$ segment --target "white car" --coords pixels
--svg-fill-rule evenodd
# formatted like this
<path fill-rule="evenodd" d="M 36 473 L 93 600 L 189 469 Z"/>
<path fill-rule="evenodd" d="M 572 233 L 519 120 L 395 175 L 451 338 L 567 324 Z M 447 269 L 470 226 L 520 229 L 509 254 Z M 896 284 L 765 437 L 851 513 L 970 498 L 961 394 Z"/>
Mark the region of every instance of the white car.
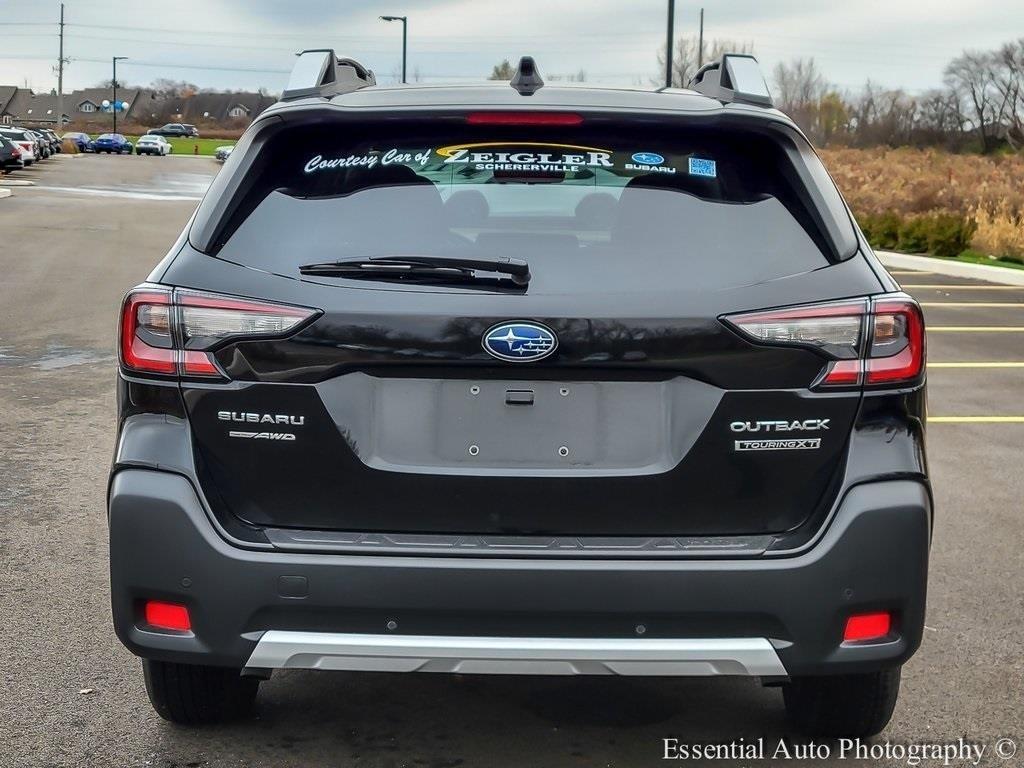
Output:
<path fill-rule="evenodd" d="M 135 151 L 137 155 L 150 154 L 164 156 L 173 152 L 173 147 L 163 136 L 155 135 L 143 135 L 137 141 L 135 147 Z"/>
<path fill-rule="evenodd" d="M 36 141 L 28 131 L 17 128 L 12 128 L 0 127 L 0 134 L 18 146 L 21 151 L 21 157 L 26 168 L 38 159 L 36 153 Z"/>

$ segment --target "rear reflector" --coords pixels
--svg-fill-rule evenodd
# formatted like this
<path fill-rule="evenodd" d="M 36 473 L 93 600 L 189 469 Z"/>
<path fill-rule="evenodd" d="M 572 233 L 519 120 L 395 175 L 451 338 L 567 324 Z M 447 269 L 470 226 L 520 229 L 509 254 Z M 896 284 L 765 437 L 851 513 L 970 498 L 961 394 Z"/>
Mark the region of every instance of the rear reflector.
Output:
<path fill-rule="evenodd" d="M 147 625 L 155 628 L 176 631 L 191 631 L 190 617 L 186 606 L 179 604 L 150 600 L 145 603 L 144 610 L 144 620 Z"/>
<path fill-rule="evenodd" d="M 879 612 L 877 613 L 862 614 L 849 617 L 845 626 L 843 642 L 875 640 L 886 637 L 891 632 L 891 615 L 887 612 Z"/>
<path fill-rule="evenodd" d="M 583 123 L 583 118 L 580 114 L 553 112 L 474 112 L 467 115 L 466 122 L 472 125 L 509 125 L 513 126 L 532 125 L 563 126 L 575 126 Z"/>

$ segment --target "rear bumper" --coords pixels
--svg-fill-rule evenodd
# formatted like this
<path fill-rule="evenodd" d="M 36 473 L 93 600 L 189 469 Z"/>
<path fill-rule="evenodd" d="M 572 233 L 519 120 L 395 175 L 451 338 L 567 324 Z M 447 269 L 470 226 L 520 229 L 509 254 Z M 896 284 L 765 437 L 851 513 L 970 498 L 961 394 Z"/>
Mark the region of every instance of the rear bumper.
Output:
<path fill-rule="evenodd" d="M 322 554 L 240 549 L 220 537 L 189 480 L 179 475 L 143 469 L 123 469 L 111 481 L 109 504 L 112 605 L 115 628 L 122 643 L 139 656 L 179 662 L 233 666 L 567 674 L 748 674 L 772 677 L 866 671 L 902 663 L 918 648 L 923 628 L 931 518 L 930 498 L 925 485 L 908 479 L 864 484 L 850 489 L 818 543 L 803 553 L 791 557 L 700 560 L 611 560 Z M 895 633 L 884 642 L 862 645 L 842 644 L 842 630 L 849 614 L 888 610 L 895 615 Z M 147 629 L 140 619 L 140 604 L 148 598 L 186 603 L 192 618 L 193 633 L 169 634 Z"/>

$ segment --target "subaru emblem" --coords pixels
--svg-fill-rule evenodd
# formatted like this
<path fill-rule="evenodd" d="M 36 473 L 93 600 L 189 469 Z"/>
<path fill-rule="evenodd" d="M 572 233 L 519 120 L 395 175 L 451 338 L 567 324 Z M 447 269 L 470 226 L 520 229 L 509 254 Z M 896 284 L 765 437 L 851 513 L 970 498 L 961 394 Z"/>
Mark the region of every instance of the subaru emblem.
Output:
<path fill-rule="evenodd" d="M 658 166 L 664 163 L 665 159 L 662 155 L 651 152 L 639 152 L 632 155 L 632 160 L 636 163 L 649 166 Z"/>
<path fill-rule="evenodd" d="M 483 347 L 489 354 L 501 360 L 512 362 L 533 362 L 547 357 L 553 353 L 557 347 L 557 339 L 554 333 L 546 327 L 534 323 L 524 322 L 506 322 L 494 326 L 483 335 Z"/>

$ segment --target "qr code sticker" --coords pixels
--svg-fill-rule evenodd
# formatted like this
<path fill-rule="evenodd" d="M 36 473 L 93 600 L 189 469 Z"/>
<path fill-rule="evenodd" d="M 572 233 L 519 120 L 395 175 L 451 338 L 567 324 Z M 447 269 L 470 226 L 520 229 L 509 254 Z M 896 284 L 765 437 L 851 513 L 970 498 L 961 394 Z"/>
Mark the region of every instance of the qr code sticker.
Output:
<path fill-rule="evenodd" d="M 716 162 L 712 160 L 696 158 L 689 158 L 689 174 L 691 175 L 712 178 L 716 178 L 717 175 Z"/>

